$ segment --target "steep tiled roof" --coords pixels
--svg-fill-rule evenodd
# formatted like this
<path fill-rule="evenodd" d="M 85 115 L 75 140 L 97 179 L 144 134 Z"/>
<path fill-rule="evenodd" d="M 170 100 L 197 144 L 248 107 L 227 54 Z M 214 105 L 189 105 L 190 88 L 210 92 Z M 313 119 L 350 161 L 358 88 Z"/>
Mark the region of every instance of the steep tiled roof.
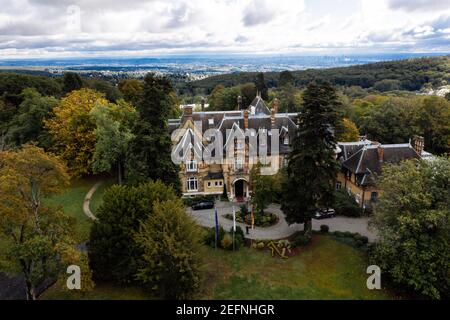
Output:
<path fill-rule="evenodd" d="M 251 113 L 256 115 L 261 114 L 271 115 L 271 112 L 267 106 L 264 101 L 261 97 L 257 96 L 250 105 L 248 110 L 252 112 Z"/>
<path fill-rule="evenodd" d="M 372 142 L 368 140 L 363 140 L 365 141 L 352 142 L 342 143 L 338 143 L 338 147 L 339 146 L 341 150 L 341 154 L 339 154 L 338 158 L 344 161 L 347 160 L 362 149 L 364 146 L 368 146 L 372 144 Z"/>
<path fill-rule="evenodd" d="M 214 128 L 220 130 L 223 140 L 224 145 L 229 139 L 230 132 L 226 130 L 234 129 L 245 134 L 244 117 L 245 110 L 237 110 L 233 111 L 192 112 L 192 120 L 195 123 L 200 123 L 202 127 L 202 133 L 209 129 Z M 248 118 L 248 128 L 253 129 L 258 133 L 258 129 L 266 129 L 269 133 L 267 138 L 268 154 L 270 154 L 271 141 L 270 132 L 272 128 L 272 117 L 271 112 L 261 97 L 257 96 L 247 110 L 249 111 Z M 282 143 L 285 135 L 292 135 L 297 128 L 296 124 L 298 113 L 276 113 L 275 118 L 274 127 L 279 130 L 280 136 L 280 153 L 285 154 L 290 152 L 290 147 Z M 180 119 L 169 120 L 169 132 L 171 133 L 176 129 L 181 127 L 185 123 L 184 116 Z M 187 139 L 190 141 L 193 139 Z"/>
<path fill-rule="evenodd" d="M 410 144 L 397 144 L 393 145 L 377 145 L 363 146 L 356 151 L 345 160 L 343 161 L 342 166 L 351 172 L 356 174 L 357 180 L 360 185 L 371 185 L 376 175 L 380 175 L 382 170 L 382 166 L 388 163 L 391 164 L 397 164 L 403 161 L 411 159 L 419 159 L 420 157 Z M 354 144 L 351 148 L 357 149 Z M 340 145 L 341 149 L 346 146 Z"/>

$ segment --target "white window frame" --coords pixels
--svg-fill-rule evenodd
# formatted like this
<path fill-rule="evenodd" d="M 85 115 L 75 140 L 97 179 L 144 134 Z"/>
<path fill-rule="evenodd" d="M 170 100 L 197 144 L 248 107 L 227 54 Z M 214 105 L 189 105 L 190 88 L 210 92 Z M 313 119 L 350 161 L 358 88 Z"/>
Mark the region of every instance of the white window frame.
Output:
<path fill-rule="evenodd" d="M 186 171 L 189 172 L 197 172 L 198 170 L 198 165 L 196 160 L 194 159 L 192 160 L 188 160 L 186 163 Z"/>
<path fill-rule="evenodd" d="M 236 138 L 235 141 L 235 148 L 236 150 L 240 150 L 244 149 L 244 141 L 241 139 Z"/>
<path fill-rule="evenodd" d="M 289 137 L 287 134 L 284 138 L 284 142 L 283 140 L 284 145 L 289 145 Z"/>
<path fill-rule="evenodd" d="M 234 170 L 242 170 L 244 167 L 243 159 L 239 157 L 235 157 L 237 158 L 234 158 L 233 167 L 234 165 Z"/>
<path fill-rule="evenodd" d="M 197 177 L 190 177 L 186 180 L 187 186 L 187 191 L 190 192 L 194 192 L 198 191 L 198 181 Z"/>
<path fill-rule="evenodd" d="M 264 129 L 260 129 L 260 136 L 259 143 L 261 147 L 266 147 L 267 145 L 267 138 L 268 140 L 267 130 L 263 128 Z M 263 137 L 265 138 L 262 138 Z"/>

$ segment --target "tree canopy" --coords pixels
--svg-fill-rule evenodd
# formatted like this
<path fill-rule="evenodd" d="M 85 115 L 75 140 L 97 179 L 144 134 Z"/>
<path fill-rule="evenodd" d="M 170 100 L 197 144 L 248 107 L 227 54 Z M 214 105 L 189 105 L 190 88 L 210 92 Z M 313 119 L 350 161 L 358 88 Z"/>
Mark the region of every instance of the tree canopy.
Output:
<path fill-rule="evenodd" d="M 282 209 L 286 216 L 287 222 L 291 224 L 298 223 L 304 223 L 306 232 L 311 229 L 311 218 L 318 209 L 330 207 L 333 202 L 335 180 L 339 166 L 335 158 L 336 141 L 334 135 L 334 131 L 337 121 L 336 109 L 339 105 L 336 91 L 331 85 L 326 83 L 321 84 L 311 83 L 304 93 L 304 103 L 302 111 L 299 115 L 299 126 L 298 131 L 291 144 L 292 150 L 288 159 L 287 178 L 283 185 L 283 196 Z"/>
<path fill-rule="evenodd" d="M 375 208 L 375 212 L 371 222 L 378 233 L 380 239 L 371 252 L 371 258 L 396 284 L 414 291 L 420 295 L 432 298 L 449 299 L 450 289 L 450 158 L 439 158 L 433 161 L 409 161 L 396 165 L 386 166 L 383 170 L 383 174 L 379 186 L 383 192 Z"/>
<path fill-rule="evenodd" d="M 61 155 L 63 159 L 67 161 L 70 173 L 74 176 L 81 176 L 92 172 L 93 157 L 95 149 L 96 141 L 95 129 L 96 127 L 95 119 L 90 114 L 93 108 L 97 105 L 107 105 L 108 103 L 102 94 L 90 89 L 82 89 L 73 91 L 63 98 L 58 106 L 53 109 L 54 116 L 44 122 L 53 138 L 54 143 L 53 147 L 57 153 Z"/>
<path fill-rule="evenodd" d="M 36 299 L 38 295 L 37 287 L 45 281 L 54 279 L 66 272 L 67 265 L 76 264 L 83 267 L 83 272 L 86 277 L 82 284 L 87 288 L 91 287 L 90 276 L 84 255 L 75 249 L 74 226 L 75 221 L 64 214 L 61 209 L 46 206 L 42 199 L 62 191 L 68 184 L 68 176 L 64 166 L 59 159 L 46 153 L 40 148 L 30 145 L 25 145 L 22 149 L 15 151 L 8 151 L 0 152 L 0 239 L 2 246 L 0 253 L 0 269 L 4 271 L 23 274 L 26 284 L 26 291 L 28 299 Z"/>

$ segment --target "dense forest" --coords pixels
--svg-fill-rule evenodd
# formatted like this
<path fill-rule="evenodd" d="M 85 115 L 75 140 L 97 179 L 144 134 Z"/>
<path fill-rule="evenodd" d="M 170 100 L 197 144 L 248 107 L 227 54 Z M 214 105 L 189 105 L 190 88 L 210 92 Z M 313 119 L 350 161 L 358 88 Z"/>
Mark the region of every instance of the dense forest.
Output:
<path fill-rule="evenodd" d="M 445 81 L 450 82 L 450 56 L 439 57 L 412 59 L 398 61 L 382 62 L 364 65 L 326 69 L 312 69 L 291 72 L 294 79 L 294 85 L 301 88 L 304 87 L 313 80 L 325 80 L 336 86 L 359 86 L 366 89 L 371 88 L 381 91 L 403 90 L 412 91 L 420 90 L 427 82 L 433 86 L 439 86 Z M 179 90 L 183 92 L 210 94 L 217 85 L 222 85 L 226 87 L 236 86 L 255 81 L 257 73 L 238 73 L 214 76 L 187 84 Z M 263 73 L 269 88 L 278 87 L 280 73 L 276 72 Z"/>
<path fill-rule="evenodd" d="M 276 97 L 280 102 L 280 112 L 298 112 L 302 110 L 304 86 L 313 81 L 328 81 L 337 87 L 341 103 L 339 111 L 347 129 L 339 138 L 343 140 L 355 139 L 360 135 L 366 135 L 371 139 L 385 143 L 405 143 L 414 135 L 424 135 L 427 150 L 439 154 L 450 152 L 450 93 L 445 97 L 438 97 L 431 94 L 417 94 L 418 89 L 437 88 L 447 84 L 450 79 L 450 57 L 437 57 L 390 62 L 385 62 L 344 68 L 274 73 L 246 73 L 217 76 L 183 85 L 172 81 L 170 97 L 169 118 L 180 116 L 179 105 L 183 103 L 198 103 L 205 97 L 210 110 L 234 110 L 237 105 L 237 97 L 241 95 L 243 105 L 248 106 L 254 98 L 257 92 L 261 92 L 263 98 L 270 106 Z M 101 79 L 81 77 L 77 74 L 68 72 L 62 77 L 52 77 L 13 73 L 0 73 L 0 150 L 33 141 L 46 149 L 52 146 L 51 136 L 43 123 L 53 117 L 55 106 L 63 104 L 66 98 L 71 92 L 83 89 L 88 89 L 99 94 L 103 98 L 110 103 L 122 105 L 122 100 L 134 107 L 140 103 L 143 92 L 143 80 L 125 79 L 118 83 Z"/>

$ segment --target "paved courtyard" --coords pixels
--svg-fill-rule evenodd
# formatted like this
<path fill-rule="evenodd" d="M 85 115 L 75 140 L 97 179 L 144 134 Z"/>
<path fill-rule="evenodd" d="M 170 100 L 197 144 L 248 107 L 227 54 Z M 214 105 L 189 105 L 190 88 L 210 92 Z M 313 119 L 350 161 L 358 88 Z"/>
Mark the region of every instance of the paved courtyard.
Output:
<path fill-rule="evenodd" d="M 285 217 L 281 210 L 279 205 L 272 205 L 266 210 L 279 216 L 279 223 L 271 227 L 265 228 L 256 228 L 250 231 L 250 235 L 246 236 L 251 239 L 280 239 L 288 237 L 298 231 L 303 230 L 303 224 L 297 224 L 289 226 L 285 220 Z M 321 220 L 313 220 L 313 230 L 320 230 L 320 226 L 324 224 L 328 225 L 331 231 L 345 231 L 356 232 L 368 237 L 370 241 L 376 240 L 376 235 L 368 229 L 368 218 L 358 218 L 336 217 L 336 218 Z M 218 211 L 219 223 L 225 230 L 230 230 L 233 224 L 231 220 L 226 219 L 224 215 L 233 212 L 233 205 L 237 212 L 240 208 L 240 204 L 225 202 L 217 202 L 216 205 Z M 199 225 L 206 227 L 214 227 L 214 209 L 194 211 L 188 207 L 188 212 Z M 245 233 L 245 224 L 237 223 L 244 231 Z"/>

